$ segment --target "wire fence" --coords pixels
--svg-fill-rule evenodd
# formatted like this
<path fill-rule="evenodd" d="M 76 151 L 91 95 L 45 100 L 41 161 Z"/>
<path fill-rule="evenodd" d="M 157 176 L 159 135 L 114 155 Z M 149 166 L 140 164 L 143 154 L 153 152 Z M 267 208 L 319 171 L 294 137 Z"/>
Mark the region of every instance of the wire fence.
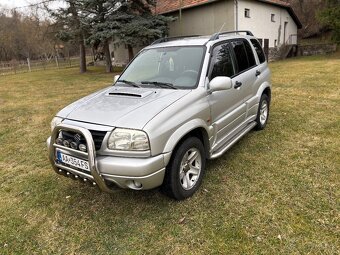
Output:
<path fill-rule="evenodd" d="M 28 59 L 25 61 L 12 61 L 6 62 L 0 61 L 0 76 L 5 75 L 10 75 L 29 72 L 54 69 L 60 69 L 65 68 L 76 67 L 80 65 L 80 57 L 71 57 L 69 58 L 54 58 L 47 60 L 33 60 Z M 93 60 L 92 56 L 86 56 L 87 63 Z"/>

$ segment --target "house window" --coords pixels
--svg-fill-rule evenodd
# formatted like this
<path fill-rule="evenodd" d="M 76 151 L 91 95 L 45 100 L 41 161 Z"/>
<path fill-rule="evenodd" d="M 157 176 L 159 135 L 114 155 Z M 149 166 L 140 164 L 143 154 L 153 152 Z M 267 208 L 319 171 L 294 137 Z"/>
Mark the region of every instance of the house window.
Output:
<path fill-rule="evenodd" d="M 245 8 L 244 14 L 246 18 L 250 18 L 250 9 Z"/>
<path fill-rule="evenodd" d="M 277 47 L 277 40 L 274 40 L 274 47 Z"/>
<path fill-rule="evenodd" d="M 274 22 L 275 22 L 275 14 L 271 14 L 271 21 Z"/>

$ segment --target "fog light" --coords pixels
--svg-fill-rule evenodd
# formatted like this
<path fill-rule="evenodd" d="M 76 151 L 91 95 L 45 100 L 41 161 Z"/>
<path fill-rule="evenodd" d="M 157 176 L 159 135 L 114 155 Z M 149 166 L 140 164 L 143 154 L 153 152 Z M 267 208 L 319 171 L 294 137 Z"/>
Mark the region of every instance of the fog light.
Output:
<path fill-rule="evenodd" d="M 87 151 L 87 148 L 85 144 L 80 144 L 79 146 L 79 150 L 85 152 Z"/>
<path fill-rule="evenodd" d="M 70 145 L 71 148 L 76 150 L 78 148 L 78 144 L 75 142 L 71 142 Z"/>
<path fill-rule="evenodd" d="M 137 189 L 138 188 L 142 188 L 142 184 L 141 183 L 137 181 L 133 181 L 133 182 Z"/>
<path fill-rule="evenodd" d="M 63 143 L 64 146 L 66 147 L 70 147 L 70 142 L 68 140 L 64 140 Z"/>
<path fill-rule="evenodd" d="M 60 145 L 64 145 L 63 144 L 64 139 L 62 138 L 57 138 L 56 140 L 56 144 Z"/>

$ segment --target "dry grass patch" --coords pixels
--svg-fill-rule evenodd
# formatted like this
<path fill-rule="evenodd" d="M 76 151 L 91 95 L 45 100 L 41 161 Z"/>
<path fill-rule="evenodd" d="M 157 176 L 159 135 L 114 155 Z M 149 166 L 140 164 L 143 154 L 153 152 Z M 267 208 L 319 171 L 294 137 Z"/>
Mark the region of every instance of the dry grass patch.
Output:
<path fill-rule="evenodd" d="M 202 187 L 194 197 L 182 202 L 175 202 L 161 195 L 157 190 L 141 192 L 121 190 L 112 195 L 104 194 L 94 189 L 54 174 L 48 162 L 45 141 L 50 132 L 49 122 L 57 111 L 73 101 L 110 84 L 113 77 L 96 68 L 87 74 L 79 75 L 76 69 L 59 70 L 0 77 L 0 197 L 0 254 L 213 254 L 336 254 L 339 250 L 339 219 L 340 119 L 340 59 L 336 57 L 310 57 L 272 63 L 273 83 L 273 98 L 269 125 L 263 132 L 251 132 L 220 158 L 208 162 L 206 175 Z"/>

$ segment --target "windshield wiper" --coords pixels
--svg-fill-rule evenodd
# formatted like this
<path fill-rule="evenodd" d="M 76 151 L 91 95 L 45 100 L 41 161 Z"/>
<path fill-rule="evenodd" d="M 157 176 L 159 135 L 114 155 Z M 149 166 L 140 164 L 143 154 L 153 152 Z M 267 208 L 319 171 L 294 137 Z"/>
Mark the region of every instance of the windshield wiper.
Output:
<path fill-rule="evenodd" d="M 127 84 L 128 85 L 132 85 L 130 86 L 141 88 L 141 86 L 140 86 L 136 83 L 131 81 L 125 80 L 119 80 L 116 82 L 121 82 Z"/>
<path fill-rule="evenodd" d="M 176 89 L 177 91 L 178 87 L 177 89 L 173 84 L 169 83 L 162 82 L 152 81 L 142 81 L 141 84 L 151 84 L 157 86 L 163 87 L 167 87 L 172 89 Z"/>

